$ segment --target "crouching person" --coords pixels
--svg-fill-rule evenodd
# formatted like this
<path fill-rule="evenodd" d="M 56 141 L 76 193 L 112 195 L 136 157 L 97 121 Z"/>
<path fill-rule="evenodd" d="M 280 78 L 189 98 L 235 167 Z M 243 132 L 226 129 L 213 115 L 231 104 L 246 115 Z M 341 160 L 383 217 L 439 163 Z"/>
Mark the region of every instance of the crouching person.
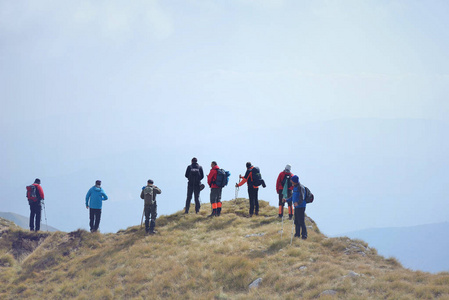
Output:
<path fill-rule="evenodd" d="M 155 223 L 157 215 L 157 210 L 156 195 L 161 194 L 161 190 L 157 186 L 153 185 L 153 180 L 147 180 L 147 186 L 142 187 L 142 191 L 140 196 L 144 201 L 145 226 L 146 234 L 154 234 L 156 233 L 154 229 L 155 227 Z"/>
<path fill-rule="evenodd" d="M 293 202 L 294 210 L 295 237 L 300 237 L 305 240 L 307 237 L 307 229 L 305 223 L 305 214 L 306 204 L 304 188 L 299 182 L 299 179 L 297 175 L 295 175 L 290 179 L 294 187 L 292 197 L 287 199 L 283 199 L 284 203 L 286 200 L 288 203 Z"/>

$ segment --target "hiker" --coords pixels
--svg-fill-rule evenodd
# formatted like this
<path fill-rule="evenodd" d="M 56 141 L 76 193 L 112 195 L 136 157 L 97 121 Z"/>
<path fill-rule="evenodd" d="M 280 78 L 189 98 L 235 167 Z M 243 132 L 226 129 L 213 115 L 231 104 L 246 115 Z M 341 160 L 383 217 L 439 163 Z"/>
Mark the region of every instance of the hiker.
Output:
<path fill-rule="evenodd" d="M 155 222 L 157 215 L 157 210 L 156 195 L 161 194 L 161 190 L 157 186 L 153 185 L 153 180 L 147 180 L 147 186 L 143 186 L 140 197 L 144 200 L 145 227 L 146 234 L 154 234 L 156 233 L 154 229 L 155 227 Z M 151 222 L 149 221 L 151 215 Z"/>
<path fill-rule="evenodd" d="M 276 183 L 276 190 L 278 194 L 279 198 L 279 218 L 283 217 L 284 208 L 284 204 L 283 200 L 292 197 L 293 186 L 291 182 L 291 178 L 295 175 L 291 173 L 291 167 L 288 163 L 284 170 L 279 173 Z M 288 203 L 288 208 L 289 220 L 291 220 L 293 216 L 293 212 L 292 203 Z"/>
<path fill-rule="evenodd" d="M 87 193 L 85 201 L 87 209 L 90 209 L 90 224 L 89 222 L 91 232 L 96 232 L 99 227 L 101 216 L 102 202 L 108 199 L 108 197 L 101 186 L 101 181 L 96 179 L 95 186 L 91 187 Z"/>
<path fill-rule="evenodd" d="M 27 196 L 30 207 L 30 214 L 29 223 L 30 231 L 36 231 L 36 232 L 40 230 L 41 214 L 42 207 L 40 202 L 44 200 L 44 193 L 42 188 L 40 184 L 41 182 L 39 178 L 36 178 L 33 184 L 27 187 Z"/>
<path fill-rule="evenodd" d="M 209 214 L 209 217 L 216 216 L 220 216 L 221 212 L 222 203 L 221 201 L 222 187 L 218 185 L 216 183 L 218 171 L 220 169 L 215 161 L 212 161 L 211 165 L 211 169 L 209 175 L 208 174 L 207 179 L 210 189 L 211 189 L 210 194 L 210 202 L 212 206 L 212 212 L 210 216 Z"/>
<path fill-rule="evenodd" d="M 261 178 L 260 172 L 259 168 L 252 166 L 251 162 L 247 162 L 246 165 L 247 170 L 244 176 L 238 175 L 242 180 L 238 183 L 236 183 L 236 187 L 240 187 L 247 182 L 249 199 L 250 203 L 249 216 L 252 217 L 254 212 L 257 217 L 259 210 L 259 206 L 258 195 L 259 185 L 266 186 L 264 181 Z"/>
<path fill-rule="evenodd" d="M 294 215 L 295 233 L 295 237 L 302 237 L 303 240 L 307 239 L 307 229 L 305 223 L 305 211 L 306 207 L 305 192 L 305 187 L 299 183 L 299 177 L 295 174 L 291 179 L 293 186 L 293 191 L 292 196 L 286 199 L 283 199 L 284 202 L 293 202 L 294 208 Z"/>
<path fill-rule="evenodd" d="M 198 213 L 200 209 L 199 197 L 201 189 L 201 181 L 204 177 L 203 170 L 201 166 L 197 162 L 197 158 L 193 157 L 191 161 L 191 165 L 188 166 L 186 170 L 185 176 L 188 180 L 187 196 L 185 208 L 185 214 L 188 214 L 192 197 L 192 194 L 194 194 L 195 208 L 195 212 Z"/>

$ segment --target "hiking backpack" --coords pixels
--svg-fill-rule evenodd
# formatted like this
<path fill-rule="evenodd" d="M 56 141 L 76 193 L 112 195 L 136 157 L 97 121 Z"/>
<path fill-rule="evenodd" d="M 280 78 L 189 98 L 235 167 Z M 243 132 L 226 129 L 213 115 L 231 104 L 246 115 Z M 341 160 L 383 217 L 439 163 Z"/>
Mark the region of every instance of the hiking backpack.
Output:
<path fill-rule="evenodd" d="M 252 175 L 252 185 L 255 186 L 259 186 L 263 184 L 263 180 L 261 175 L 260 170 L 258 167 L 253 167 L 252 171 L 251 169 Z"/>
<path fill-rule="evenodd" d="M 285 187 L 290 188 L 292 185 L 291 178 L 291 176 L 292 178 L 291 173 L 286 173 L 288 174 L 285 174 L 283 179 L 282 182 L 282 187 Z M 286 185 L 287 182 L 287 187 Z"/>
<path fill-rule="evenodd" d="M 33 185 L 30 185 L 26 187 L 27 192 L 26 197 L 27 197 L 29 201 L 37 202 L 39 200 L 37 186 Z"/>
<path fill-rule="evenodd" d="M 200 173 L 200 169 L 199 165 L 193 166 L 192 164 L 189 174 L 189 179 L 188 177 L 189 182 L 195 184 L 200 182 L 201 175 Z"/>
<path fill-rule="evenodd" d="M 314 200 L 314 196 L 308 188 L 304 186 L 305 195 L 304 200 L 305 198 L 306 203 L 312 203 Z"/>
<path fill-rule="evenodd" d="M 223 169 L 218 169 L 217 172 L 217 176 L 215 182 L 216 185 L 220 187 L 224 187 L 228 184 L 230 175 L 230 172 Z"/>
<path fill-rule="evenodd" d="M 152 204 L 153 202 L 153 187 L 151 186 L 146 186 L 143 191 L 145 204 Z"/>

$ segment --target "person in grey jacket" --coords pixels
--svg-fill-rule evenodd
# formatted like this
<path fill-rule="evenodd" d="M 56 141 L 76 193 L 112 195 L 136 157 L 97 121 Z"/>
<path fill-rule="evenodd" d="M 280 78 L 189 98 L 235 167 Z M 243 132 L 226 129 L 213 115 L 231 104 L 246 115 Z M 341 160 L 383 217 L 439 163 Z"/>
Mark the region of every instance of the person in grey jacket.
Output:
<path fill-rule="evenodd" d="M 89 222 L 91 232 L 95 232 L 98 230 L 100 222 L 102 205 L 102 202 L 108 199 L 108 197 L 101 186 L 101 181 L 97 180 L 94 186 L 87 192 L 85 200 L 86 208 L 90 210 L 90 224 Z"/>
<path fill-rule="evenodd" d="M 147 180 L 147 186 L 143 186 L 140 197 L 144 200 L 145 227 L 145 229 L 147 234 L 154 234 L 156 233 L 154 229 L 155 227 L 155 222 L 157 215 L 157 210 L 156 195 L 161 194 L 161 190 L 157 186 L 153 185 L 153 180 Z M 151 222 L 149 221 L 151 216 Z"/>

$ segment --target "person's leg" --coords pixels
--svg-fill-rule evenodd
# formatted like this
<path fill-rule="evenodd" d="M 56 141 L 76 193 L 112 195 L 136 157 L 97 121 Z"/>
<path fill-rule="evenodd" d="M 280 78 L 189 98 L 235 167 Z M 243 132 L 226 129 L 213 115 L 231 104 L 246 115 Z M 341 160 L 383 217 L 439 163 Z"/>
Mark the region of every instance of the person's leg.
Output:
<path fill-rule="evenodd" d="M 258 189 L 253 189 L 255 190 L 254 193 L 255 201 L 254 199 L 255 209 L 255 214 L 258 215 L 259 213 L 259 206 L 258 193 L 259 189 L 257 188 Z"/>
<path fill-rule="evenodd" d="M 301 231 L 299 219 L 300 219 L 300 209 L 298 208 L 294 208 L 294 215 L 295 233 L 295 237 L 300 237 L 300 231 Z"/>
<path fill-rule="evenodd" d="M 220 216 L 221 212 L 222 203 L 221 200 L 222 188 L 218 188 L 217 191 L 217 196 L 216 200 L 217 206 L 217 216 Z"/>
<path fill-rule="evenodd" d="M 200 193 L 200 185 L 198 184 L 194 186 L 194 194 L 195 208 L 195 212 L 198 213 L 200 209 L 200 203 L 199 199 Z"/>
<path fill-rule="evenodd" d="M 288 205 L 289 216 L 289 220 L 291 220 L 293 217 L 293 205 L 292 207 L 293 202 L 289 202 Z M 287 196 L 289 199 L 292 195 L 292 190 L 288 190 L 287 192 Z"/>
<path fill-rule="evenodd" d="M 282 200 L 283 200 L 283 196 L 282 192 L 280 193 L 278 193 L 279 203 L 279 218 L 282 218 L 283 216 L 284 204 Z"/>
<path fill-rule="evenodd" d="M 215 188 L 211 188 L 210 195 L 210 202 L 211 204 L 212 212 L 210 216 L 216 216 L 217 214 L 217 190 L 219 190 Z"/>
<path fill-rule="evenodd" d="M 41 215 L 42 207 L 38 201 L 38 205 L 37 203 L 36 208 L 35 215 L 36 213 L 35 222 L 35 231 L 39 231 L 40 229 Z"/>
<path fill-rule="evenodd" d="M 154 202 L 152 206 L 151 204 L 151 220 L 150 224 L 149 231 L 151 234 L 155 233 L 154 228 L 155 230 L 155 223 L 157 215 L 157 205 L 155 201 Z"/>
<path fill-rule="evenodd" d="M 36 213 L 35 211 L 35 207 L 33 203 L 30 203 L 30 211 L 29 226 L 31 231 L 34 231 L 34 220 Z"/>
<path fill-rule="evenodd" d="M 185 213 L 188 213 L 189 211 L 191 201 L 193 192 L 194 191 L 193 186 L 193 184 L 189 183 L 188 182 L 187 195 L 187 196 L 185 208 Z"/>
<path fill-rule="evenodd" d="M 96 209 L 95 212 L 94 230 L 95 231 L 97 231 L 99 228 L 99 226 L 101 218 L 101 209 Z"/>
<path fill-rule="evenodd" d="M 89 213 L 89 217 L 90 223 L 89 221 L 90 231 L 93 232 L 94 228 L 94 222 L 95 214 L 94 209 L 90 208 Z"/>
<path fill-rule="evenodd" d="M 150 204 L 146 203 L 144 206 L 145 222 L 145 230 L 147 234 L 150 230 L 149 220 L 150 218 L 150 210 L 151 212 Z"/>
<path fill-rule="evenodd" d="M 301 227 L 302 231 L 301 233 L 302 239 L 307 239 L 307 228 L 305 224 L 305 207 L 301 208 L 299 208 L 299 226 Z"/>
<path fill-rule="evenodd" d="M 254 206 L 255 204 L 254 199 L 255 201 L 254 195 L 255 197 L 254 192 L 254 188 L 250 187 L 248 187 L 249 200 L 250 204 L 249 212 L 250 218 L 253 214 L 254 212 Z"/>

